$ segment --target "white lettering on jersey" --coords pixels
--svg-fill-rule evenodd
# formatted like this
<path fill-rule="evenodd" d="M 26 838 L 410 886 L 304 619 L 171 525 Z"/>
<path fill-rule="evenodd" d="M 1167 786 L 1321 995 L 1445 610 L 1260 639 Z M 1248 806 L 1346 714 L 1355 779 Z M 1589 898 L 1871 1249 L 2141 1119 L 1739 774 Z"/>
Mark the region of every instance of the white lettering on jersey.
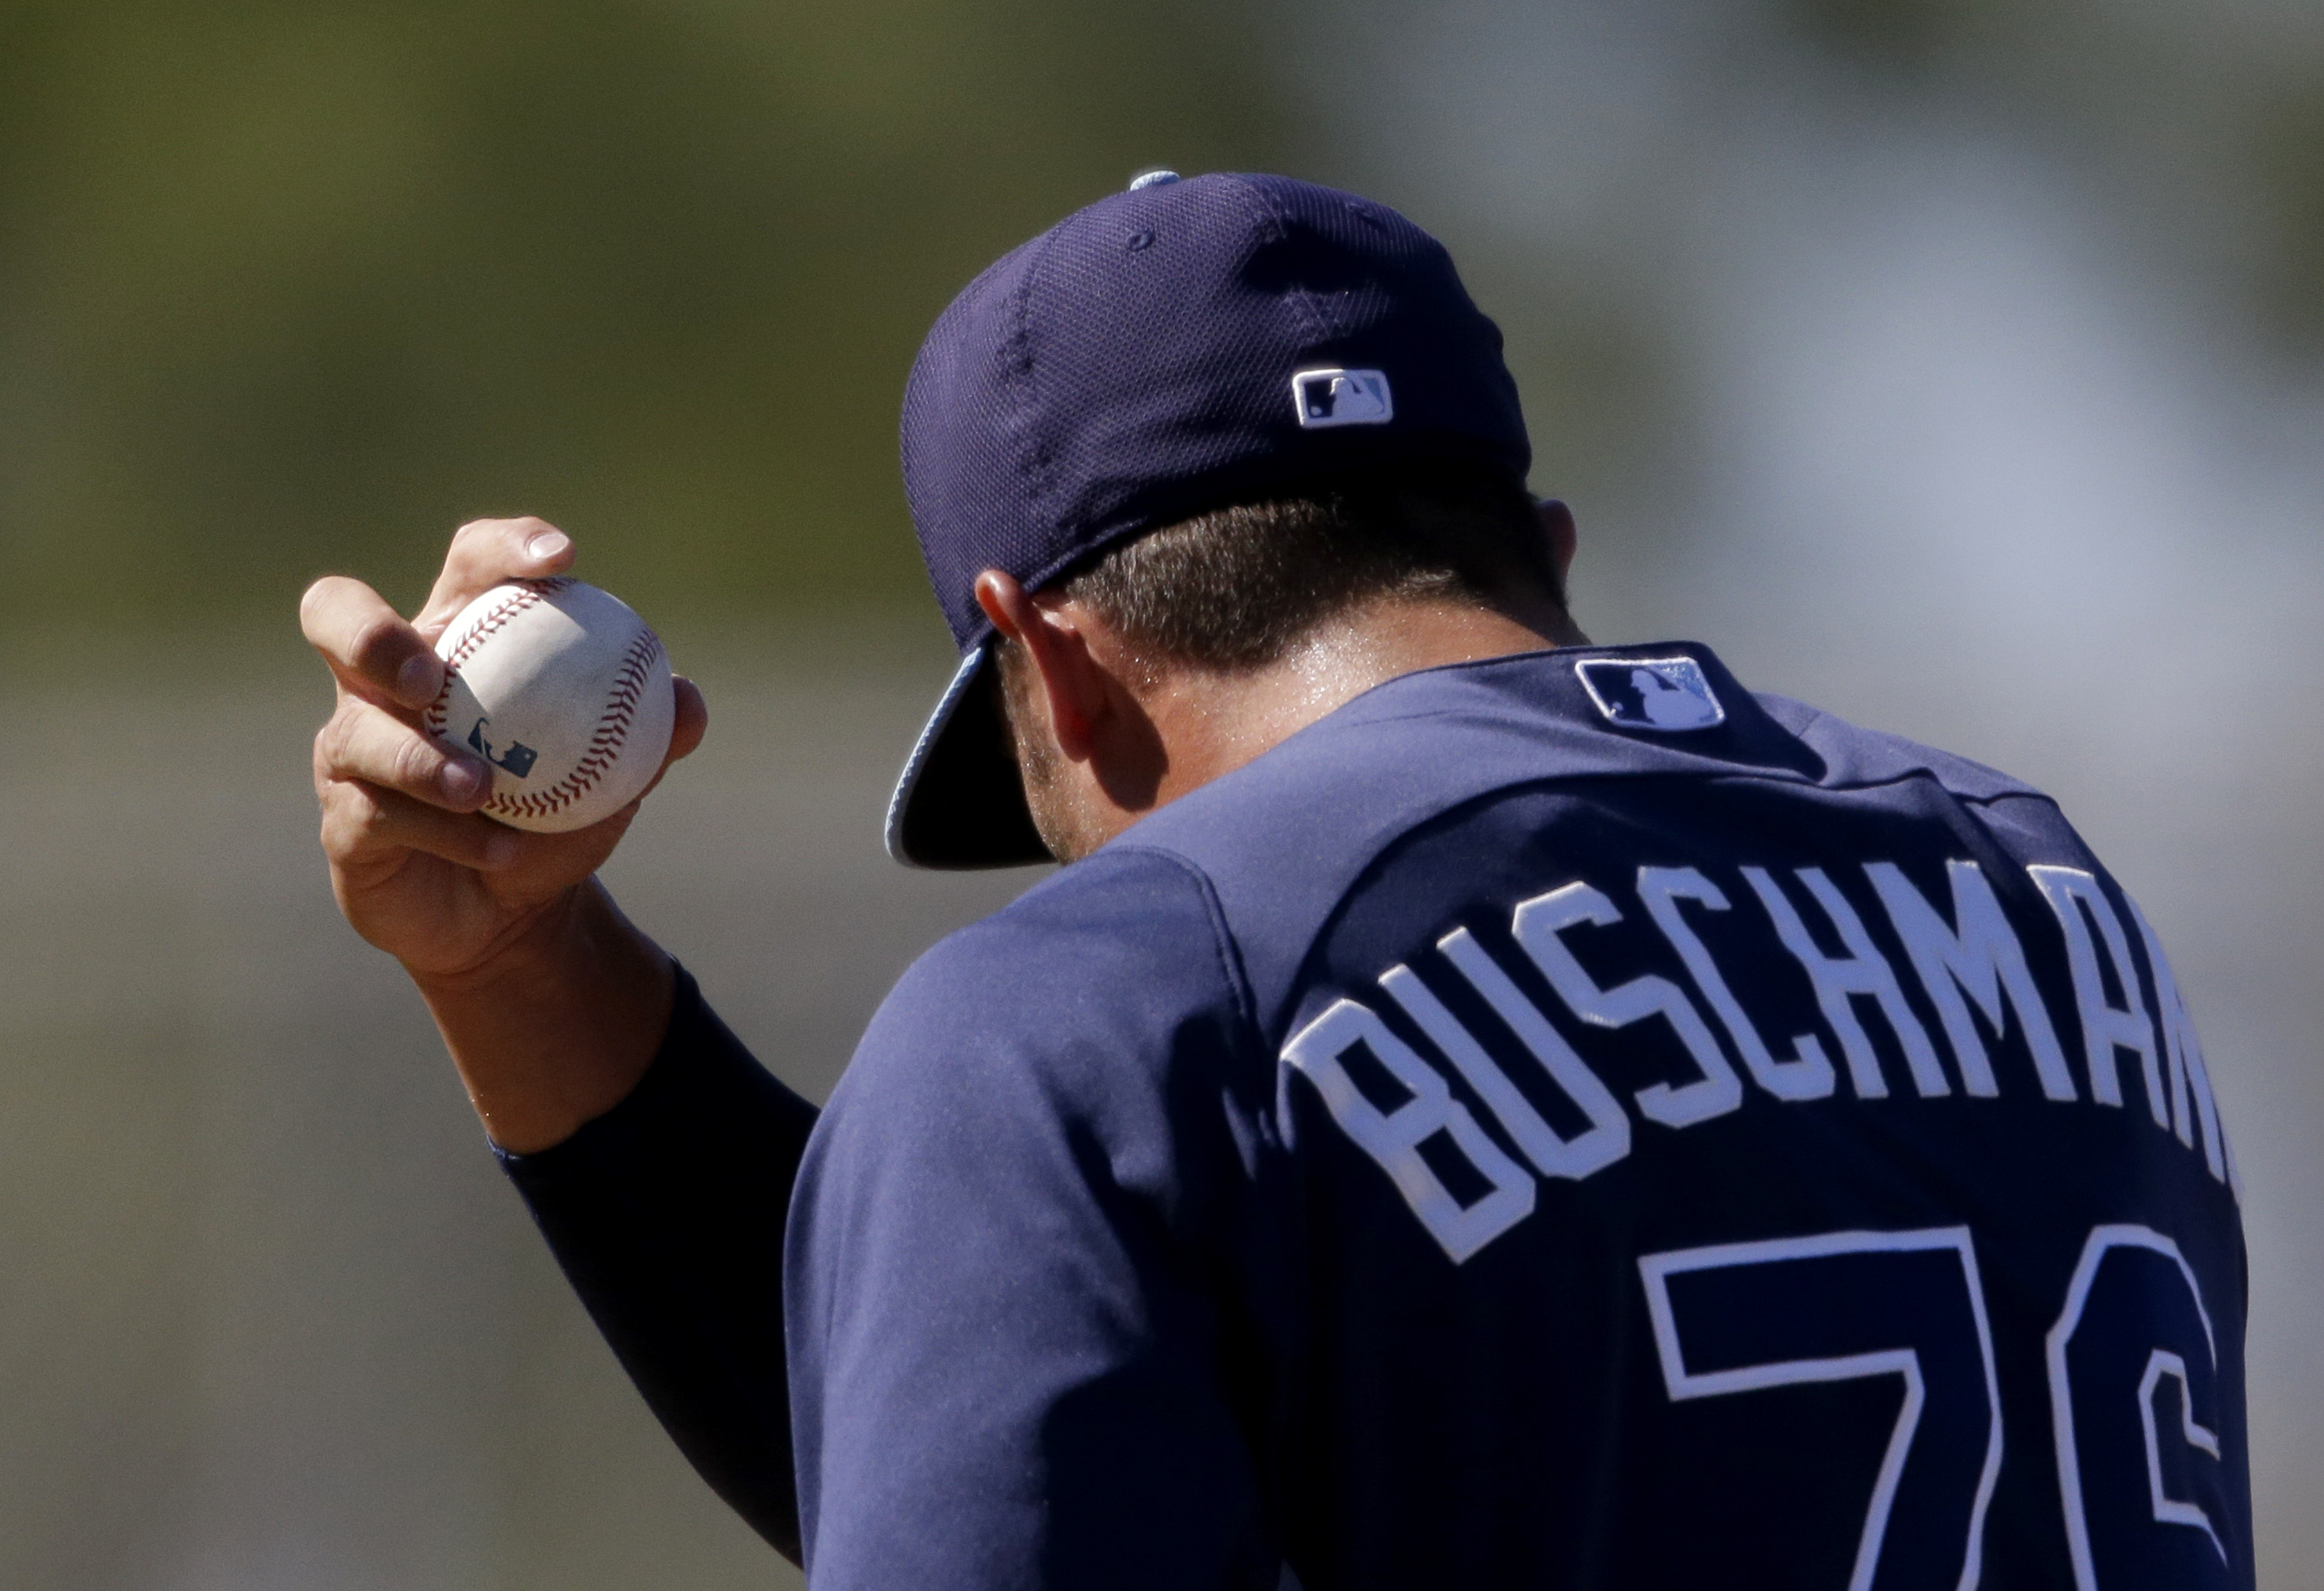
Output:
<path fill-rule="evenodd" d="M 1609 926 L 1622 920 L 1622 913 L 1604 893 L 1586 883 L 1577 882 L 1520 904 L 1514 914 L 1513 935 L 1575 1014 L 1593 1025 L 1615 1030 L 1657 1016 L 1666 1021 L 1685 1048 L 1700 1076 L 1678 1087 L 1659 1081 L 1634 1094 L 1641 1115 L 1665 1126 L 1683 1127 L 1731 1112 L 1742 1105 L 1742 1087 L 1705 1022 L 1683 992 L 1668 978 L 1646 974 L 1608 989 L 1597 985 L 1560 935 L 1582 925 Z"/>
<path fill-rule="evenodd" d="M 1384 1170 L 1430 1234 L 1457 1264 L 1532 1212 L 1536 1187 L 1530 1176 L 1491 1142 L 1435 1071 L 1389 1030 L 1377 1014 L 1354 1000 L 1341 999 L 1303 1029 L 1285 1046 L 1283 1059 L 1310 1078 L 1339 1126 Z M 1492 1189 L 1465 1208 L 1418 1152 L 1421 1144 L 1442 1132 Z M 1358 1046 L 1364 1047 L 1411 1096 L 1393 1110 L 1383 1112 L 1360 1091 L 1342 1059 Z"/>
<path fill-rule="evenodd" d="M 1593 1127 L 1570 1142 L 1560 1138 L 1478 1041 L 1416 974 L 1400 963 L 1379 976 L 1380 985 L 1445 1054 L 1478 1094 L 1528 1161 L 1545 1176 L 1581 1178 L 1608 1163 L 1605 1137 L 1592 1138 Z"/>
<path fill-rule="evenodd" d="M 1545 1173 L 1581 1179 L 1628 1154 L 1631 1145 L 1629 1123 L 1618 1100 L 1465 928 L 1441 938 L 1437 946 L 1592 1125 L 1560 1148 L 1558 1170 L 1544 1166 Z"/>
<path fill-rule="evenodd" d="M 1809 867 L 1794 870 L 1831 920 L 1849 954 L 1839 957 L 1827 957 L 1815 943 L 1798 911 L 1766 868 L 1747 866 L 1740 870 L 1764 904 L 1782 942 L 1808 974 L 1820 1007 L 1840 1043 L 1858 1097 L 1885 1097 L 1888 1091 L 1871 1043 L 1851 1004 L 1856 997 L 1873 998 L 1901 1043 L 1917 1090 L 1923 1097 L 1947 1095 L 1950 1089 L 1927 1034 L 1906 1004 L 1894 971 L 1874 944 L 1858 914 L 1820 868 Z"/>
<path fill-rule="evenodd" d="M 1989 1098 L 1999 1092 L 1986 1048 L 1962 997 L 1964 990 L 1987 1019 L 1997 1040 L 2008 1031 L 2004 999 L 2015 1014 L 2046 1097 L 2072 1102 L 2078 1096 L 2049 1016 L 2032 979 L 2022 948 L 1989 883 L 1974 861 L 1956 859 L 1946 863 L 1953 905 L 1950 927 L 1893 862 L 1873 862 L 1863 867 L 1942 1023 L 1967 1093 Z"/>
<path fill-rule="evenodd" d="M 1338 1126 L 1386 1171 L 1426 1229 L 1457 1264 L 1524 1219 L 1536 1207 L 1535 1179 L 1487 1133 L 1442 1074 L 1360 1001 L 1342 998 L 1297 1032 L 1281 1058 L 1312 1080 Z M 2151 924 L 2126 895 L 2151 981 L 2144 986 L 2121 918 L 2096 876 L 2080 868 L 2033 865 L 2027 871 L 2060 924 L 2080 1023 L 2090 1098 L 2115 1108 L 2124 1105 L 2119 1050 L 2135 1053 L 2153 1122 L 2191 1151 L 2199 1145 L 2210 1174 L 2241 1198 L 2241 1186 L 2191 1018 Z M 1948 860 L 1950 920 L 1890 861 L 1861 865 L 1943 1027 L 1965 1094 L 1992 1099 L 2001 1093 L 1978 1017 L 2000 1041 L 2014 1017 L 2047 1099 L 2066 1103 L 2081 1097 L 2021 942 L 1988 879 L 1973 860 Z M 1622 1103 L 1471 931 L 1460 927 L 1438 939 L 1435 948 L 1588 1123 L 1570 1139 L 1560 1134 L 1462 1018 L 1406 964 L 1379 974 L 1379 987 L 1446 1059 L 1536 1173 L 1545 1178 L 1584 1179 L 1631 1153 L 1632 1124 Z M 1742 1084 L 1707 1021 L 1680 983 L 1650 971 L 1603 987 L 1573 954 L 1569 931 L 1620 923 L 1623 911 L 1603 891 L 1579 880 L 1517 905 L 1511 936 L 1578 1020 L 1615 1031 L 1659 1016 L 1672 1029 L 1699 1075 L 1641 1087 L 1631 1097 L 1641 1117 L 1665 1126 L 1687 1127 L 1740 1109 Z M 1794 877 L 1817 902 L 1846 953 L 1826 955 L 1772 869 L 1740 867 L 1785 949 L 1805 971 L 1860 1099 L 1886 1099 L 1890 1090 L 1854 1003 L 1872 1000 L 1895 1034 L 1920 1096 L 1947 1096 L 1951 1087 L 1932 1041 L 1860 915 L 1821 867 L 1797 867 Z M 1696 867 L 1639 867 L 1637 894 L 1726 1032 L 1755 1084 L 1777 1100 L 1805 1103 L 1833 1096 L 1838 1074 L 1819 1033 L 1794 1035 L 1790 1058 L 1775 1057 L 1680 904 L 1729 911 L 1729 896 Z M 1346 1059 L 1359 1050 L 1407 1097 L 1389 1109 L 1360 1088 Z M 1486 1191 L 1455 1192 L 1462 1162 Z"/>
<path fill-rule="evenodd" d="M 2155 1031 L 2144 1004 L 2138 976 L 2120 920 L 2093 874 L 2077 868 L 2035 865 L 2028 869 L 2063 929 L 2083 1039 L 2090 1091 L 2098 1103 L 2119 1107 L 2124 1102 L 2117 1050 L 2128 1050 L 2138 1057 L 2151 1115 L 2158 1125 L 2169 1127 L 2170 1118 L 2159 1067 Z M 2098 960 L 2101 945 L 2125 1004 L 2109 1004 Z"/>
<path fill-rule="evenodd" d="M 2199 1124 L 2207 1168 L 2215 1179 L 2227 1181 L 2239 1201 L 2242 1193 L 2220 1122 L 2203 1053 L 2190 1016 L 2157 936 L 2137 904 L 2125 894 L 2141 936 L 2155 985 L 2171 1081 L 2174 1130 L 2182 1144 L 2192 1144 L 2188 1106 L 2190 1092 Z"/>
<path fill-rule="evenodd" d="M 1637 889 L 1646 910 L 1725 1028 L 1755 1082 L 1775 1098 L 1796 1101 L 1825 1098 L 1834 1091 L 1837 1076 L 1819 1038 L 1812 1032 L 1794 1036 L 1793 1058 L 1778 1060 L 1739 1004 L 1698 934 L 1683 920 L 1677 902 L 1692 899 L 1718 912 L 1730 910 L 1728 897 L 1696 868 L 1640 867 Z"/>

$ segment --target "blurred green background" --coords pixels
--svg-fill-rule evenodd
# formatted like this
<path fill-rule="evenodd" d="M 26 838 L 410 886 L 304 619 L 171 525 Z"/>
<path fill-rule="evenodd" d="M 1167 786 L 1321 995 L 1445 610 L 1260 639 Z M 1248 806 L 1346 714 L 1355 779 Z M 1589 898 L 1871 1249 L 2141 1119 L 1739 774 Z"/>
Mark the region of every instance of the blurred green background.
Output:
<path fill-rule="evenodd" d="M 2324 8 L 2312 0 L 1031 0 L 293 5 L 5 0 L 0 17 L 0 1584 L 36 1591 L 397 1591 L 795 1585 L 660 1440 L 501 1185 L 415 999 L 337 920 L 314 849 L 304 748 L 327 694 L 292 626 L 302 585 L 337 569 L 413 603 L 462 519 L 532 511 L 576 533 L 583 569 L 653 618 L 713 700 L 711 741 L 658 794 L 608 877 L 778 1072 L 820 1096 L 888 982 L 937 934 L 1005 901 L 1030 874 L 941 880 L 890 868 L 877 846 L 884 788 L 949 660 L 918 568 L 894 463 L 894 418 L 909 359 L 932 316 L 989 259 L 1143 168 L 1285 170 L 1371 192 L 1443 236 L 1508 341 L 1537 444 L 1535 485 L 1580 511 L 1579 616 L 1600 640 L 1707 639 L 1748 680 L 2006 766 L 2056 791 L 2161 929 L 2201 1022 L 2251 1191 L 2255 1477 L 2264 1586 L 2298 1591 L 2324 1577 L 2324 1156 L 2323 728 L 2310 706 L 2324 603 Z"/>
<path fill-rule="evenodd" d="M 402 593 L 423 587 L 447 528 L 466 517 L 525 510 L 557 518 L 585 540 L 595 572 L 643 605 L 753 614 L 846 594 L 907 595 L 918 578 L 892 460 L 901 379 L 927 322 L 989 258 L 1165 152 L 1195 168 L 1282 159 L 1287 143 L 1231 10 L 880 0 L 843 7 L 734 4 L 54 5 L 0 10 L 0 501 L 5 578 L 23 610 L 117 622 L 203 613 L 279 615 L 308 577 L 360 569 Z"/>
<path fill-rule="evenodd" d="M 874 0 L 843 7 L 702 0 L 355 5 L 15 0 L 0 11 L 0 564 L 20 624 L 274 615 L 311 574 L 360 569 L 400 593 L 420 587 L 446 529 L 466 516 L 529 509 L 584 536 L 594 569 L 650 607 L 759 615 L 842 595 L 891 599 L 918 590 L 890 445 L 902 373 L 932 314 L 987 259 L 1144 165 L 1288 168 L 1351 182 L 1383 174 L 1362 143 L 1365 107 L 1332 93 L 1350 41 L 1445 32 L 1478 5 L 1139 4 L 1068 5 L 1044 0 Z M 1788 4 L 1646 5 L 1637 14 L 1721 46 L 1723 63 L 1679 91 L 1701 103 L 1755 74 L 1822 60 L 1813 97 L 1858 96 L 1922 115 L 1940 101 L 2024 132 L 2115 197 L 2132 243 L 2223 266 L 2255 333 L 2301 356 L 2324 344 L 2324 71 L 2315 50 L 2249 49 L 2266 7 L 2037 0 L 1789 0 Z M 1509 319 L 1549 479 L 1609 491 L 1668 467 L 1651 429 L 1684 414 L 1684 354 L 1671 348 L 1659 273 L 1622 257 L 1663 194 L 1548 248 L 1474 215 L 1460 238 L 1483 295 Z M 1480 64 L 1484 97 L 1560 91 L 1506 60 Z M 1440 227 L 1462 217 L 1418 182 L 1388 196 Z M 1618 106 L 1598 139 L 1620 138 L 1669 106 Z"/>

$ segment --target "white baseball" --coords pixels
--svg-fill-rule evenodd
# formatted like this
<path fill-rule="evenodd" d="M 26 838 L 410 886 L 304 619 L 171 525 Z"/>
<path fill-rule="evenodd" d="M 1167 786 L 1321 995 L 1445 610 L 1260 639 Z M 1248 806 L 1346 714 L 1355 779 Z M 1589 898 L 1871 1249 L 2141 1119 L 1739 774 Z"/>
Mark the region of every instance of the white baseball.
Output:
<path fill-rule="evenodd" d="M 600 822 L 636 799 L 652 780 L 668 751 L 676 716 L 672 676 L 661 641 L 630 607 L 609 594 L 578 580 L 558 578 L 503 584 L 484 593 L 460 612 L 435 645 L 448 667 L 444 689 L 424 717 L 436 739 L 483 757 L 493 767 L 493 796 L 482 810 L 512 828 L 558 833 Z"/>

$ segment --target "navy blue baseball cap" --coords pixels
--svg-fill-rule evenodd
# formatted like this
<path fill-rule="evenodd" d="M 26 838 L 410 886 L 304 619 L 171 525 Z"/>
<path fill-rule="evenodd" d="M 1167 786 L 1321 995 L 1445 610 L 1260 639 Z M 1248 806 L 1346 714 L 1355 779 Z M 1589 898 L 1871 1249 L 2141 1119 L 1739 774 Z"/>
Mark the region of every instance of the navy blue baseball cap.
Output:
<path fill-rule="evenodd" d="M 1351 471 L 1417 461 L 1470 461 L 1524 482 L 1531 451 L 1498 328 L 1472 304 L 1443 245 L 1392 209 L 1351 194 L 1280 176 L 1219 173 L 1181 180 L 1163 171 L 1077 212 L 990 266 L 937 319 L 910 374 L 901 420 L 902 466 L 912 516 L 935 592 L 964 658 L 907 763 L 888 811 L 887 846 L 898 861 L 935 869 L 1007 866 L 1049 859 L 1029 816 L 991 659 L 995 635 L 972 591 L 980 572 L 997 568 L 1037 591 L 1107 547 L 1213 508 L 1296 494 Z"/>

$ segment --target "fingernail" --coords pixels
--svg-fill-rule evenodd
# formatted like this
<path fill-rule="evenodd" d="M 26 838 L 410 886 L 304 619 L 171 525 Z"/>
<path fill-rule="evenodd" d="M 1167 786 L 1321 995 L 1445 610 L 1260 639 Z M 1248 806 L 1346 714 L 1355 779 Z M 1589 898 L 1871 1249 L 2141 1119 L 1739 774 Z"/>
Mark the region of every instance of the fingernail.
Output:
<path fill-rule="evenodd" d="M 535 533 L 526 542 L 526 550 L 532 559 L 545 561 L 559 556 L 570 547 L 570 539 L 562 532 L 551 530 Z"/>
<path fill-rule="evenodd" d="M 418 705 L 432 700 L 438 690 L 437 661 L 432 653 L 421 652 L 410 657 L 398 671 L 397 689 L 399 696 L 408 702 Z"/>
<path fill-rule="evenodd" d="M 447 799 L 456 803 L 466 803 L 483 794 L 489 782 L 489 775 L 470 763 L 447 762 L 438 777 L 439 786 Z"/>
<path fill-rule="evenodd" d="M 485 843 L 484 859 L 487 867 L 500 867 L 515 862 L 521 846 L 521 838 L 513 833 L 501 833 L 490 837 Z"/>

